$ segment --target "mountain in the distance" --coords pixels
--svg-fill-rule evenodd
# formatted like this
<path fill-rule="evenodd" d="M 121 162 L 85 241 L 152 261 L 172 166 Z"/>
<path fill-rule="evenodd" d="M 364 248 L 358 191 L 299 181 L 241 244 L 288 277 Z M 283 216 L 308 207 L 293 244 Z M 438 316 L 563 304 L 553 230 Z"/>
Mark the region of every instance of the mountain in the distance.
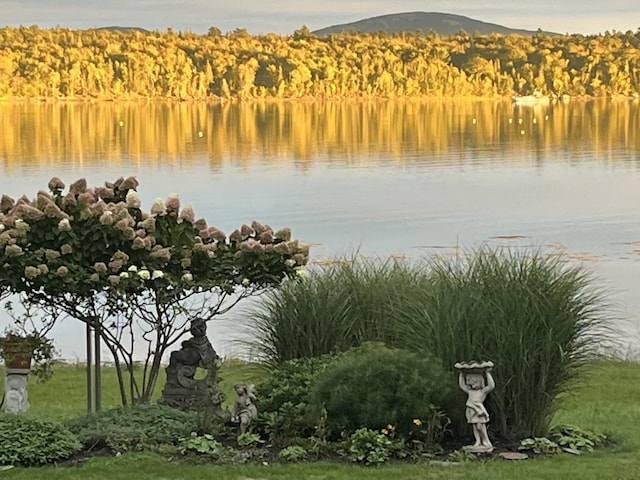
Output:
<path fill-rule="evenodd" d="M 425 35 L 431 31 L 441 35 L 450 35 L 455 34 L 463 30 L 469 34 L 477 32 L 481 34 L 488 34 L 492 33 L 530 35 L 535 34 L 535 31 L 509 28 L 501 25 L 484 22 L 459 15 L 434 12 L 409 12 L 405 13 L 390 14 L 363 19 L 355 22 L 331 26 L 314 31 L 313 34 L 324 35 L 345 32 L 352 32 L 367 33 L 379 31 L 384 31 L 390 34 L 406 32 L 422 31 Z"/>
<path fill-rule="evenodd" d="M 143 33 L 148 33 L 149 31 L 143 28 L 139 27 L 114 26 L 108 26 L 106 27 L 98 27 L 97 30 L 104 30 L 113 31 L 124 32 L 124 33 L 132 31 L 137 31 Z"/>

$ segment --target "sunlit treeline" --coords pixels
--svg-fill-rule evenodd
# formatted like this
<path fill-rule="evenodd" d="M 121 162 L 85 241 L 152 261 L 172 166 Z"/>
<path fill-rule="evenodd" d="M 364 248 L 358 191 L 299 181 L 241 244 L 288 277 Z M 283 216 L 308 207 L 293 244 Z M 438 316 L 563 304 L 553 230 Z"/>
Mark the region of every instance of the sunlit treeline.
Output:
<path fill-rule="evenodd" d="M 531 36 L 509 35 L 471 35 L 464 32 L 451 36 L 412 34 L 360 34 L 346 33 L 317 37 L 304 27 L 289 36 L 272 34 L 252 36 L 243 28 L 224 35 L 213 26 L 207 35 L 182 32 L 92 30 L 44 29 L 34 27 L 0 28 L 0 97 L 45 98 L 161 98 L 182 99 L 326 98 L 369 97 L 480 96 L 484 97 L 538 94 L 556 96 L 627 96 L 640 94 L 640 31 L 589 36 L 579 35 L 551 36 L 540 32 Z"/>
<path fill-rule="evenodd" d="M 95 164 L 104 162 L 115 167 L 135 163 L 171 163 L 182 166 L 207 161 L 214 168 L 227 164 L 235 165 L 297 161 L 301 164 L 314 161 L 366 162 L 408 161 L 406 151 L 423 152 L 421 158 L 437 164 L 442 157 L 459 158 L 461 163 L 473 162 L 468 153 L 474 150 L 490 151 L 496 159 L 514 157 L 507 154 L 517 142 L 525 142 L 548 158 L 554 158 L 554 152 L 568 147 L 578 155 L 582 151 L 599 152 L 602 161 L 614 159 L 619 150 L 640 152 L 640 103 L 636 101 L 617 101 L 559 102 L 548 105 L 520 106 L 504 101 L 456 101 L 437 100 L 424 102 L 268 103 L 223 104 L 160 102 L 143 105 L 125 102 L 89 104 L 84 103 L 0 104 L 0 165 L 10 169 L 32 164 Z"/>

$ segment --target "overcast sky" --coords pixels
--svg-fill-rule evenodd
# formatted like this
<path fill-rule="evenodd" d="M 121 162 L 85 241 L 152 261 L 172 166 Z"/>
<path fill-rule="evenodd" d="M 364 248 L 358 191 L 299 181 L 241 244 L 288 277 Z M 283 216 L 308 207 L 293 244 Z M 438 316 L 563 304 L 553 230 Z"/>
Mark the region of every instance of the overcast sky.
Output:
<path fill-rule="evenodd" d="M 305 24 L 313 30 L 336 24 L 347 23 L 369 17 L 393 13 L 417 11 L 452 13 L 513 28 L 553 31 L 561 33 L 598 33 L 606 31 L 636 31 L 640 26 L 640 0 L 598 0 L 568 1 L 554 0 L 518 1 L 439 0 L 433 1 L 405 0 L 169 0 L 0 0 L 0 25 L 37 25 L 41 27 L 61 26 L 71 28 L 86 28 L 108 26 L 137 26 L 149 29 L 165 30 L 168 26 L 176 30 L 189 30 L 199 33 L 205 33 L 211 25 L 225 32 L 244 27 L 254 34 L 271 32 L 288 34 Z"/>

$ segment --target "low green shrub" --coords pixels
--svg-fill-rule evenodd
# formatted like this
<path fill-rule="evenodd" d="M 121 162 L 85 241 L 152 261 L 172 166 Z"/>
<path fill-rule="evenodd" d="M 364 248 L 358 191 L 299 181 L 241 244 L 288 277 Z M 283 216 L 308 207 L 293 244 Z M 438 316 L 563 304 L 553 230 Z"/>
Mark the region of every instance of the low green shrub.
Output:
<path fill-rule="evenodd" d="M 271 371 L 270 375 L 255 387 L 259 393 L 256 403 L 258 411 L 258 417 L 255 422 L 254 431 L 259 432 L 276 444 L 288 444 L 290 439 L 297 437 L 308 437 L 314 434 L 319 421 L 319 413 L 312 409 L 308 402 L 309 393 L 319 374 L 326 369 L 334 357 L 329 355 L 323 357 L 294 360 L 284 362 Z"/>
<path fill-rule="evenodd" d="M 295 445 L 291 445 L 280 450 L 278 457 L 283 460 L 287 461 L 292 462 L 300 461 L 305 459 L 308 453 L 306 449 L 300 446 Z"/>
<path fill-rule="evenodd" d="M 338 453 L 353 462 L 360 463 L 367 465 L 376 465 L 381 464 L 393 457 L 395 449 L 394 443 L 389 437 L 374 430 L 362 428 L 357 430 L 345 438 L 342 449 L 338 450 Z"/>
<path fill-rule="evenodd" d="M 448 416 L 440 409 L 432 405 L 428 410 L 425 417 L 421 418 L 414 418 L 406 436 L 407 443 L 414 451 L 423 452 L 431 452 L 441 449 L 440 444 L 446 434 L 450 433 L 448 428 L 451 422 Z"/>
<path fill-rule="evenodd" d="M 602 446 L 607 440 L 607 435 L 602 433 L 595 432 L 570 425 L 556 425 L 551 429 L 550 434 L 551 439 L 555 441 L 560 446 L 564 448 L 569 448 L 573 450 L 590 452 L 595 448 Z"/>
<path fill-rule="evenodd" d="M 230 464 L 245 463 L 252 460 L 255 456 L 255 449 L 243 451 L 239 451 L 230 446 L 225 446 L 211 434 L 198 435 L 194 433 L 188 437 L 181 438 L 179 442 L 179 450 L 182 455 L 188 456 L 189 461 L 193 463 L 199 463 L 203 462 L 207 463 L 214 462 L 218 464 Z"/>
<path fill-rule="evenodd" d="M 177 444 L 180 438 L 188 437 L 193 432 L 197 430 L 198 419 L 196 414 L 184 412 L 165 406 L 155 404 L 141 404 L 130 407 L 121 407 L 67 421 L 67 427 L 78 436 L 85 448 L 90 449 L 107 447 L 115 451 L 138 451 L 158 446 L 164 444 Z"/>
<path fill-rule="evenodd" d="M 520 440 L 519 450 L 530 451 L 539 455 L 548 455 L 561 453 L 565 448 L 574 453 L 591 452 L 595 448 L 604 444 L 608 437 L 604 434 L 582 429 L 578 427 L 569 425 L 557 425 L 552 428 L 547 437 L 531 437 Z"/>
<path fill-rule="evenodd" d="M 217 455 L 222 451 L 223 447 L 222 443 L 216 440 L 213 435 L 208 434 L 200 435 L 193 434 L 189 436 L 179 439 L 179 444 L 181 448 L 181 453 L 193 452 L 201 454 L 206 454 Z"/>
<path fill-rule="evenodd" d="M 246 447 L 255 446 L 260 445 L 261 439 L 259 434 L 246 432 L 241 434 L 237 437 L 237 442 L 239 447 Z"/>
<path fill-rule="evenodd" d="M 76 436 L 61 424 L 21 414 L 0 413 L 0 465 L 17 465 L 28 466 L 39 465 L 61 461 L 69 458 L 82 448 Z"/>
<path fill-rule="evenodd" d="M 402 437 L 415 430 L 417 420 L 421 423 L 422 431 L 429 432 L 430 440 L 439 439 L 448 422 L 439 415 L 433 413 L 445 408 L 453 388 L 450 375 L 443 370 L 439 363 L 426 353 L 419 354 L 400 349 L 390 349 L 379 343 L 370 342 L 348 352 L 330 364 L 318 378 L 312 389 L 311 399 L 316 411 L 324 407 L 327 413 L 327 425 L 332 433 L 343 432 L 352 433 L 361 428 L 393 430 Z"/>

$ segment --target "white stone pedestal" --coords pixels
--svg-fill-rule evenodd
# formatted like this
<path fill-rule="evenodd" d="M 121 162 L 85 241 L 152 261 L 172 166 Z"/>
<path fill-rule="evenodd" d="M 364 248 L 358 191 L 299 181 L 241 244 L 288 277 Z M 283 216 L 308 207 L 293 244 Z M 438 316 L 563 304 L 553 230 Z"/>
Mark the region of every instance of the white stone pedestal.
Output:
<path fill-rule="evenodd" d="M 28 411 L 29 407 L 28 396 L 28 379 L 29 369 L 14 369 L 5 367 L 4 398 L 4 403 L 3 407 L 4 411 L 12 413 L 20 413 Z"/>
<path fill-rule="evenodd" d="M 470 445 L 468 446 L 464 446 L 463 449 L 465 452 L 472 453 L 489 453 L 493 452 L 494 448 L 492 445 Z"/>

